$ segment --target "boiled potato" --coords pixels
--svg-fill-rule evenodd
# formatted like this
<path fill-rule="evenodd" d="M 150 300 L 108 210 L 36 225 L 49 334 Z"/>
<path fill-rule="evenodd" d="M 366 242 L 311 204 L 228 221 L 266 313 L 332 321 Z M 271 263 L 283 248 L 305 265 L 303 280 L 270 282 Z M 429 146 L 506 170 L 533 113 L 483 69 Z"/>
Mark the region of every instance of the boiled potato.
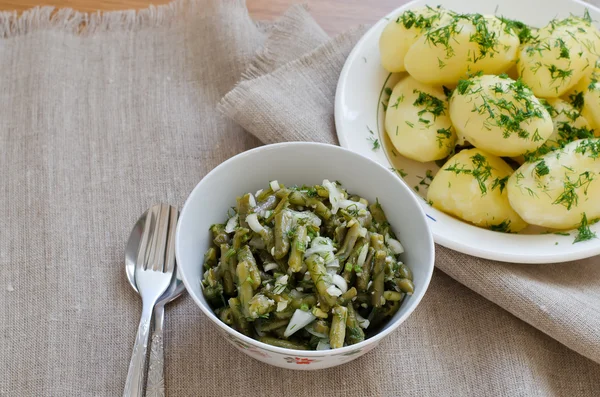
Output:
<path fill-rule="evenodd" d="M 448 156 L 453 148 L 456 141 L 456 135 L 450 121 L 446 96 L 441 88 L 423 84 L 408 76 L 397 83 L 391 94 L 385 117 L 385 128 L 392 143 L 398 152 L 404 156 L 418 161 L 425 162 L 442 159 Z"/>
<path fill-rule="evenodd" d="M 587 120 L 576 108 L 569 103 L 559 98 L 546 99 L 546 109 L 548 110 L 553 122 L 553 132 L 543 146 L 548 148 L 559 147 L 578 139 L 593 138 L 593 133 Z"/>
<path fill-rule="evenodd" d="M 558 21 L 552 21 L 545 27 L 538 31 L 539 35 L 537 39 L 523 46 L 520 52 L 519 73 L 521 78 L 532 90 L 537 97 L 552 98 L 561 96 L 570 90 L 587 74 L 592 70 L 598 56 L 596 48 L 600 49 L 600 39 L 596 30 L 586 19 L 572 17 Z"/>
<path fill-rule="evenodd" d="M 404 66 L 404 58 L 409 48 L 417 39 L 423 30 L 436 26 L 444 19 L 450 18 L 450 12 L 440 7 L 435 8 L 429 7 L 424 7 L 406 11 L 396 19 L 389 22 L 384 29 L 380 37 L 379 43 L 381 62 L 382 66 L 389 72 L 402 72 L 406 70 Z"/>
<path fill-rule="evenodd" d="M 450 117 L 459 137 L 463 136 L 474 146 L 495 155 L 512 157 L 536 150 L 551 136 L 553 128 L 552 120 L 546 109 L 526 86 L 505 76 L 483 75 L 460 81 L 450 99 Z"/>
<path fill-rule="evenodd" d="M 590 83 L 587 89 L 583 93 L 583 103 L 582 114 L 589 122 L 595 132 L 596 136 L 600 136 L 600 82 L 595 80 Z"/>
<path fill-rule="evenodd" d="M 600 139 L 594 138 L 575 141 L 556 151 L 547 154 L 537 161 L 523 164 L 509 179 L 507 186 L 508 198 L 513 209 L 528 223 L 555 229 L 571 229 L 576 227 L 581 223 L 584 213 L 589 221 L 600 217 L 600 206 L 598 202 L 600 195 Z"/>
<path fill-rule="evenodd" d="M 409 49 L 404 60 L 405 67 L 409 74 L 419 81 L 427 84 L 440 85 L 454 85 L 462 78 L 480 71 L 486 74 L 498 74 L 509 70 L 516 60 L 520 43 L 517 34 L 511 29 L 507 29 L 505 23 L 493 16 L 483 16 L 479 14 L 457 14 L 448 22 L 437 27 L 426 30 Z"/>
<path fill-rule="evenodd" d="M 508 164 L 498 157 L 479 149 L 468 149 L 460 152 L 447 161 L 434 178 L 429 188 L 427 197 L 432 203 L 433 207 L 479 226 L 499 231 L 512 232 L 518 232 L 527 226 L 523 219 L 510 207 L 505 186 L 513 170 Z"/>

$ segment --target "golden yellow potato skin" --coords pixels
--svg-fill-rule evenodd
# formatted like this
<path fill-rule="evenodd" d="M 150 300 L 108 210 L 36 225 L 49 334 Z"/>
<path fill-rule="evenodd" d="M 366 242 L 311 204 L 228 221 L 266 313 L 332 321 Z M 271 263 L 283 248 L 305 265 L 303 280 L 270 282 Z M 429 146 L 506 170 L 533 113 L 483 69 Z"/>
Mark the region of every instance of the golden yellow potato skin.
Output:
<path fill-rule="evenodd" d="M 429 188 L 427 197 L 435 208 L 481 227 L 508 232 L 517 232 L 525 228 L 527 224 L 510 206 L 505 186 L 506 182 L 514 170 L 500 158 L 479 149 L 468 149 L 460 152 L 447 161 L 434 178 Z"/>
<path fill-rule="evenodd" d="M 600 38 L 595 27 L 585 20 L 573 17 L 558 21 L 552 21 L 545 27 L 539 30 L 539 38 L 521 47 L 519 61 L 519 74 L 521 78 L 533 91 L 536 96 L 546 98 L 560 97 L 569 91 L 584 77 L 590 73 L 593 68 L 600 49 Z"/>
<path fill-rule="evenodd" d="M 422 162 L 426 162 L 445 158 L 451 153 L 456 141 L 456 135 L 450 121 L 446 96 L 441 88 L 426 85 L 417 81 L 410 76 L 406 76 L 396 84 L 390 97 L 385 117 L 385 129 L 392 143 L 398 152 L 404 156 Z"/>
<path fill-rule="evenodd" d="M 390 72 L 402 72 L 406 71 L 404 64 L 404 58 L 409 48 L 418 38 L 424 29 L 428 29 L 439 24 L 442 19 L 449 17 L 449 11 L 441 8 L 423 7 L 412 10 L 408 10 L 403 13 L 396 19 L 389 22 L 384 29 L 380 37 L 379 44 L 381 63 L 384 68 Z"/>
<path fill-rule="evenodd" d="M 404 60 L 406 70 L 417 80 L 427 84 L 438 85 L 454 85 L 462 78 L 480 71 L 486 74 L 498 74 L 509 70 L 517 58 L 520 43 L 516 34 L 497 18 L 493 16 L 484 16 L 477 14 L 455 15 L 449 22 L 425 31 L 409 49 Z"/>
<path fill-rule="evenodd" d="M 570 229 L 575 228 L 580 224 L 584 213 L 589 221 L 600 217 L 600 207 L 598 199 L 600 195 L 600 139 L 595 138 L 575 141 L 567 145 L 562 149 L 549 153 L 537 161 L 523 164 L 510 178 L 507 185 L 508 197 L 512 207 L 527 223 L 555 229 Z"/>
<path fill-rule="evenodd" d="M 459 137 L 464 136 L 466 140 L 476 147 L 498 156 L 512 157 L 536 150 L 551 136 L 553 129 L 552 121 L 548 112 L 528 88 L 506 76 L 484 75 L 461 81 L 450 98 L 450 117 Z"/>

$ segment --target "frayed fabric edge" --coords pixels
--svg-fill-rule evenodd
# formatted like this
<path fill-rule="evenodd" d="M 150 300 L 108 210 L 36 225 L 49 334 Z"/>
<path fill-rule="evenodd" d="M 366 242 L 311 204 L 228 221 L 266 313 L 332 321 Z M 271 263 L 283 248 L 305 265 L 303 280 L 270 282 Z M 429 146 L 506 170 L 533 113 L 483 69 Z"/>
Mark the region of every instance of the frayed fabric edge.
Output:
<path fill-rule="evenodd" d="M 89 36 L 103 32 L 132 31 L 141 30 L 147 28 L 168 26 L 182 17 L 204 10 L 206 6 L 203 1 L 185 0 L 176 0 L 168 4 L 156 6 L 152 5 L 145 9 L 86 13 L 67 8 L 58 8 L 46 6 L 29 9 L 20 14 L 15 11 L 0 12 L 0 39 L 16 37 L 37 31 L 51 30 L 69 33 L 81 36 Z M 245 0 L 223 0 L 221 4 L 229 3 L 237 6 L 245 7 Z"/>

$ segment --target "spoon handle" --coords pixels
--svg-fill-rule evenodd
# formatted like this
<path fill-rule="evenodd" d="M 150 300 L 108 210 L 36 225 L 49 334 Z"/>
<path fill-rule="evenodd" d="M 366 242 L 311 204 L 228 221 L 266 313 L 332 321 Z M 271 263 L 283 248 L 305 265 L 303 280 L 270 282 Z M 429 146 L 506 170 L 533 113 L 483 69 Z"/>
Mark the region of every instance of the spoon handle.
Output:
<path fill-rule="evenodd" d="M 150 357 L 146 390 L 146 397 L 165 397 L 164 367 L 164 350 L 163 335 L 164 313 L 164 305 L 159 303 L 154 307 L 154 328 L 151 342 Z"/>
<path fill-rule="evenodd" d="M 146 361 L 148 342 L 150 330 L 150 325 L 154 303 L 148 305 L 144 303 L 136 338 L 128 371 L 123 397 L 143 397 L 144 381 L 144 376 Z"/>

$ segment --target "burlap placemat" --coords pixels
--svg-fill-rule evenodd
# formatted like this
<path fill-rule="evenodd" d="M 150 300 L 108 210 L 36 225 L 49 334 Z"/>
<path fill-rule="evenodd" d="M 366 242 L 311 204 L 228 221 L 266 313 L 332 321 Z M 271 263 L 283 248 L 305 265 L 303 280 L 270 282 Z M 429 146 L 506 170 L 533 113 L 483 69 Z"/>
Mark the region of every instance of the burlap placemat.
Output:
<path fill-rule="evenodd" d="M 294 77 L 305 82 L 295 94 L 308 102 L 298 125 L 287 124 L 292 116 L 274 112 L 265 116 L 249 108 L 261 129 L 245 127 L 257 136 L 277 123 L 298 134 L 304 125 L 304 139 L 323 140 L 321 131 L 333 120 L 320 107 L 331 109 L 334 80 L 327 70 L 338 67 L 359 33 L 347 34 L 316 50 L 327 57 L 294 59 L 302 52 L 312 51 L 326 38 L 303 8 L 295 7 L 265 34 L 265 25 L 252 22 L 242 1 L 185 1 L 141 11 L 91 15 L 62 11 L 51 17 L 52 9 L 36 9 L 21 16 L 0 13 L 0 187 L 0 377 L 0 396 L 118 396 L 122 391 L 140 310 L 140 300 L 126 282 L 123 264 L 123 248 L 134 221 L 150 204 L 163 201 L 179 205 L 205 173 L 228 158 L 261 142 L 232 121 L 216 112 L 216 103 L 244 77 L 247 83 L 264 82 L 285 71 L 298 70 Z M 314 373 L 288 371 L 261 364 L 235 350 L 220 336 L 188 296 L 170 306 L 167 311 L 166 350 L 167 392 L 172 396 L 251 396 L 436 395 L 595 396 L 600 389 L 600 367 L 438 271 L 422 304 L 403 326 L 371 353 L 347 365 Z M 579 280 L 573 266 L 553 266 L 562 278 L 526 272 L 523 267 L 507 267 L 514 272 L 505 280 L 513 312 L 540 328 L 515 308 L 530 314 L 529 304 L 545 290 L 565 292 L 542 311 L 550 324 L 563 323 L 564 339 L 589 338 L 594 331 L 572 330 L 594 324 L 592 315 L 582 314 L 579 327 L 572 324 L 563 297 L 572 294 L 581 302 L 573 312 L 592 306 L 594 272 Z M 470 273 L 473 280 L 443 269 L 488 298 L 501 297 L 499 283 L 488 284 L 493 272 Z M 529 279 L 532 296 L 520 303 L 512 284 Z M 580 351 L 597 360 L 599 352 L 585 342 Z M 456 257 L 441 252 L 437 263 L 455 261 Z M 295 55 L 284 51 L 292 40 L 296 46 Z M 247 69 L 259 50 L 262 56 Z M 250 96 L 240 105 L 251 106 Z"/>

